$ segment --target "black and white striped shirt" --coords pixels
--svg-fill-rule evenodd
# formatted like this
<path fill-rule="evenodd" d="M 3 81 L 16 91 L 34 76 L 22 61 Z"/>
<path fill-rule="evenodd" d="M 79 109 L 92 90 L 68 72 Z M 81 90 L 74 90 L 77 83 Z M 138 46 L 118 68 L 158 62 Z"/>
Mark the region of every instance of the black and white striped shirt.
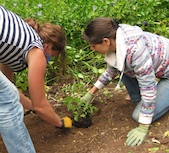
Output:
<path fill-rule="evenodd" d="M 0 7 L 0 62 L 9 67 L 12 71 L 16 72 L 24 70 L 27 66 L 26 57 L 30 49 L 31 49 L 36 46 L 37 47 L 43 49 L 42 43 L 40 38 L 36 32 L 26 23 L 18 16 L 10 11 L 1 6 Z"/>

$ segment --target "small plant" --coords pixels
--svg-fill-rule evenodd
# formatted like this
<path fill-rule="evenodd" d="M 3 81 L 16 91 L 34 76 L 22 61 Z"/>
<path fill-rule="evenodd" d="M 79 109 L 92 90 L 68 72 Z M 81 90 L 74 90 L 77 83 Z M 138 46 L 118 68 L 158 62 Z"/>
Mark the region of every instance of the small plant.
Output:
<path fill-rule="evenodd" d="M 68 96 L 63 99 L 63 103 L 69 108 L 67 109 L 73 113 L 74 120 L 77 121 L 80 119 L 78 118 L 85 118 L 89 115 L 93 114 L 94 112 L 97 108 L 90 103 L 88 103 L 82 102 L 80 98 L 78 97 L 72 97 Z"/>
<path fill-rule="evenodd" d="M 83 84 L 75 84 L 71 85 L 68 85 L 63 88 L 63 90 L 69 95 L 65 97 L 62 102 L 63 102 L 63 104 L 67 106 L 68 110 L 72 112 L 73 118 L 75 124 L 74 125 L 78 127 L 89 127 L 92 123 L 90 118 L 90 114 L 91 116 L 97 108 L 98 107 L 93 106 L 92 103 L 88 103 L 81 101 L 81 97 L 79 93 L 84 94 L 85 94 L 86 90 Z"/>

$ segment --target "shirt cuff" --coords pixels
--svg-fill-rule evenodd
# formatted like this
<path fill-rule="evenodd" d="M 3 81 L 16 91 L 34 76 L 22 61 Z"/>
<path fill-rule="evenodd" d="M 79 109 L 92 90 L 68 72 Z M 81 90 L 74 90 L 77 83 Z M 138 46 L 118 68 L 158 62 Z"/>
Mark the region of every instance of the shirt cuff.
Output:
<path fill-rule="evenodd" d="M 144 116 L 140 115 L 139 118 L 138 122 L 142 124 L 151 124 L 152 122 L 152 118 L 154 117 L 150 116 Z"/>
<path fill-rule="evenodd" d="M 103 87 L 106 85 L 102 84 L 98 79 L 95 84 L 93 85 L 99 89 L 103 88 Z"/>

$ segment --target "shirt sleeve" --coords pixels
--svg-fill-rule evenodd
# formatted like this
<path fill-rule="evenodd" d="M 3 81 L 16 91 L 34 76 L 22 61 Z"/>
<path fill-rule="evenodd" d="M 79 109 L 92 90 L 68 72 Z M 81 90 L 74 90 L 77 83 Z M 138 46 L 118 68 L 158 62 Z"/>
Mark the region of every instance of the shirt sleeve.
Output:
<path fill-rule="evenodd" d="M 132 49 L 133 50 L 132 53 L 133 53 L 132 58 L 132 66 L 134 69 L 135 74 L 140 88 L 141 100 L 141 106 L 139 118 L 138 122 L 142 123 L 143 124 L 151 124 L 154 113 L 155 108 L 156 90 L 157 87 L 155 74 L 154 70 L 153 63 L 151 56 L 147 48 L 143 39 L 139 39 L 136 43 Z"/>
<path fill-rule="evenodd" d="M 94 85 L 95 86 L 99 89 L 100 89 L 107 85 L 108 83 L 109 85 L 109 82 L 113 80 L 118 74 L 119 73 L 118 70 L 113 67 L 112 67 L 108 65 L 106 69 L 98 79 Z"/>

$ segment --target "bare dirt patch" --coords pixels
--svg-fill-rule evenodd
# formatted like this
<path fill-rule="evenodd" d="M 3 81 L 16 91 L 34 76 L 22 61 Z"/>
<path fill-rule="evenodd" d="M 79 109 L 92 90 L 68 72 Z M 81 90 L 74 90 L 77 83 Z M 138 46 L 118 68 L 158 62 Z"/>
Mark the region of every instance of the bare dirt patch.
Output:
<path fill-rule="evenodd" d="M 80 128 L 74 127 L 69 130 L 61 130 L 54 127 L 40 119 L 37 115 L 32 113 L 25 116 L 25 123 L 31 136 L 33 142 L 35 146 L 37 153 L 151 153 L 155 152 L 158 153 L 162 153 L 169 152 L 169 135 L 164 136 L 164 133 L 169 130 L 169 113 L 156 122 L 152 124 L 147 137 L 145 141 L 142 145 L 134 147 L 129 147 L 125 145 L 126 137 L 127 133 L 132 129 L 138 126 L 138 124 L 131 117 L 132 112 L 136 104 L 125 100 L 126 92 L 125 90 L 121 91 L 122 92 L 114 91 L 112 85 L 105 88 L 111 92 L 112 96 L 103 94 L 102 90 L 96 95 L 93 104 L 98 107 L 98 111 L 97 111 L 91 116 L 92 120 L 92 125 L 88 128 Z M 58 114 L 62 117 L 67 116 L 65 115 L 71 116 L 70 112 L 68 112 L 66 107 L 61 105 L 61 106 L 56 105 L 58 102 L 50 101 L 52 106 Z M 0 137 L 0 153 L 6 153 L 7 151 Z"/>

